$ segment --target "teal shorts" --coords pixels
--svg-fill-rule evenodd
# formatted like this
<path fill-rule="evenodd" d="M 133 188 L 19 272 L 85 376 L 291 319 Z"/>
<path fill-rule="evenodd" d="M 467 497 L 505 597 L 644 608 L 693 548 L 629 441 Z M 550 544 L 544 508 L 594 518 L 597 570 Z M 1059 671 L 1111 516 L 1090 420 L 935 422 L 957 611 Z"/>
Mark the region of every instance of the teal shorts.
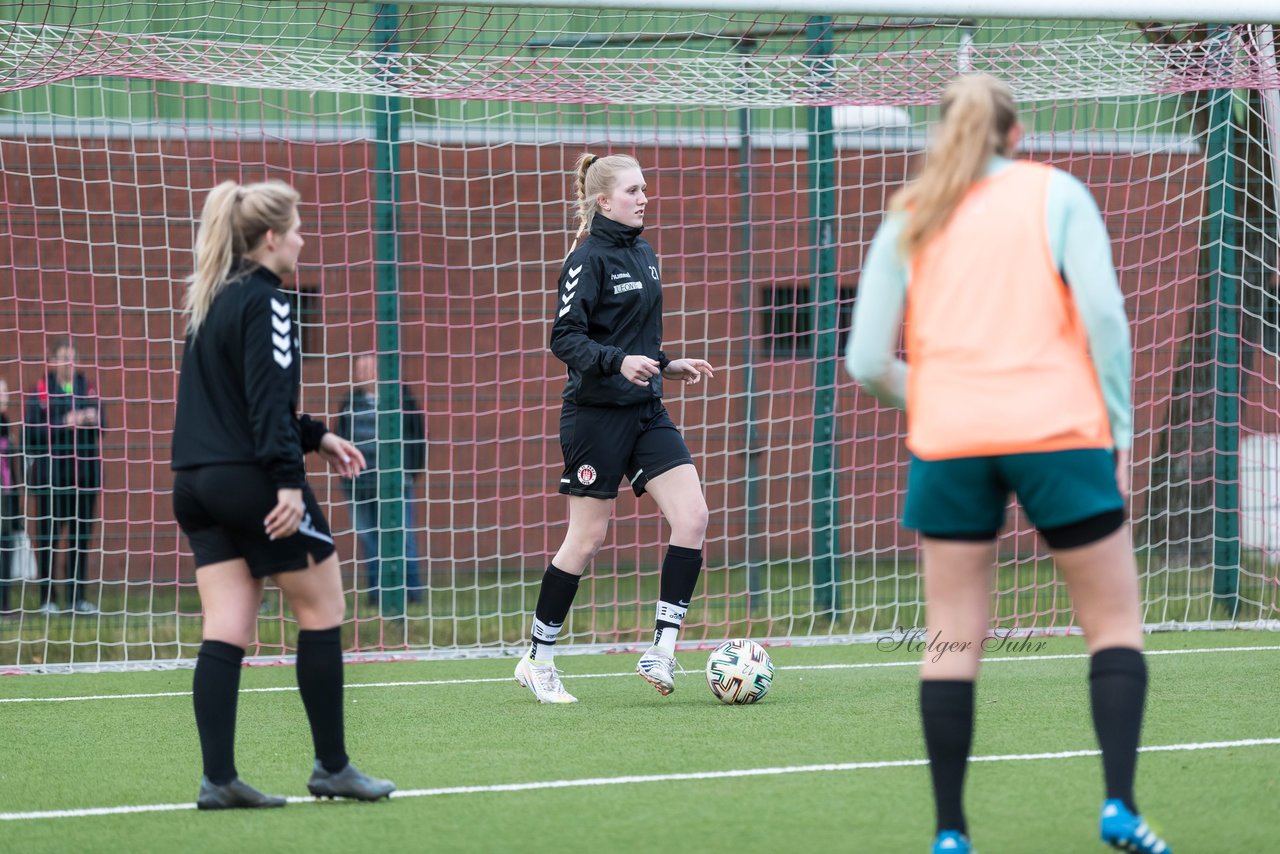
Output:
<path fill-rule="evenodd" d="M 1033 525 L 1040 531 L 1068 526 L 1103 514 L 1123 511 L 1125 503 L 1116 483 L 1114 452 L 1102 449 L 1071 450 L 935 460 L 923 460 L 911 455 L 903 519 L 904 527 L 918 531 L 927 536 L 971 540 L 994 539 L 1003 526 L 1010 493 L 1015 494 Z"/>

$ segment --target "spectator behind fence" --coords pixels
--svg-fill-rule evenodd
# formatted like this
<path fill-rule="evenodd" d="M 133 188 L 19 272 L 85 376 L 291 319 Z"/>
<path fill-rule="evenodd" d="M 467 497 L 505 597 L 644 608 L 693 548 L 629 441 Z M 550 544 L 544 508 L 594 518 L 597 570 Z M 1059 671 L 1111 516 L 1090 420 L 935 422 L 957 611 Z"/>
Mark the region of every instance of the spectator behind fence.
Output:
<path fill-rule="evenodd" d="M 17 574 L 17 556 L 19 535 L 23 528 L 18 457 L 15 435 L 11 433 L 8 414 L 9 400 L 9 390 L 6 381 L 0 378 L 0 616 L 12 613 L 9 590 L 10 582 Z M 19 589 L 15 610 L 21 610 L 21 593 Z"/>
<path fill-rule="evenodd" d="M 41 585 L 41 611 L 50 614 L 60 611 L 53 585 L 53 562 L 62 531 L 66 531 L 65 585 L 70 588 L 64 599 L 77 614 L 94 614 L 98 608 L 86 598 L 89 550 L 102 481 L 100 434 L 103 423 L 96 390 L 84 373 L 76 370 L 76 350 L 70 338 L 57 338 L 50 347 L 50 369 L 27 400 L 24 446 L 30 464 L 28 486 L 36 500 L 35 541 Z"/>
<path fill-rule="evenodd" d="M 358 447 L 368 463 L 368 467 L 354 478 L 342 480 L 343 489 L 351 503 L 353 524 L 365 559 L 369 603 L 377 604 L 380 590 L 379 557 L 380 535 L 378 491 L 379 466 L 377 434 L 377 357 L 363 354 L 354 360 L 352 391 L 343 399 L 335 430 Z M 405 535 L 405 580 L 409 602 L 419 602 L 422 597 L 416 525 L 417 482 L 426 462 L 425 418 L 408 386 L 400 385 L 400 398 L 403 415 L 401 440 L 402 448 L 404 525 Z"/>

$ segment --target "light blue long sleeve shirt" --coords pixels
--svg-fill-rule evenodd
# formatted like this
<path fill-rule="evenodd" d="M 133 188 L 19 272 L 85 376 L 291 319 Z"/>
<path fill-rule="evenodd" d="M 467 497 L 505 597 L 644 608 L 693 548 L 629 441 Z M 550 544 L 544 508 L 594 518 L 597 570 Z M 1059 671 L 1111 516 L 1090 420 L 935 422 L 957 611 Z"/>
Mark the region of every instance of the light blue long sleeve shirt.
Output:
<path fill-rule="evenodd" d="M 1087 335 L 1091 357 L 1105 401 L 1115 448 L 1124 450 L 1132 446 L 1131 355 L 1129 324 L 1112 260 L 1110 239 L 1090 190 L 1072 176 L 1055 168 L 1050 179 L 1045 213 L 1048 239 L 1053 260 L 1071 291 Z M 852 333 L 845 352 L 846 371 L 882 402 L 905 409 L 908 365 L 896 356 L 909 281 L 909 266 L 897 247 L 906 216 L 900 212 L 888 215 L 873 238 L 860 279 Z M 1013 161 L 995 156 L 985 174 L 994 175 L 1009 167 Z"/>

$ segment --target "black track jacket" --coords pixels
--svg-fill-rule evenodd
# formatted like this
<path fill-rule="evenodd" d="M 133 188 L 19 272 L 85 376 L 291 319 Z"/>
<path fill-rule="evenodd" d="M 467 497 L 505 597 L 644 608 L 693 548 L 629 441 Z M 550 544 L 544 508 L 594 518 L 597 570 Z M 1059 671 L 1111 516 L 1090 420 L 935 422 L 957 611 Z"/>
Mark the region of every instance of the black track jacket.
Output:
<path fill-rule="evenodd" d="M 662 398 L 661 374 L 652 378 L 647 388 L 634 385 L 619 373 L 624 356 L 643 355 L 657 360 L 664 368 L 669 360 L 662 351 L 662 298 L 657 256 L 651 246 L 639 236 L 644 228 L 623 225 L 598 213 L 593 218 L 589 236 L 567 258 L 560 273 L 550 341 L 551 352 L 568 366 L 568 379 L 562 396 L 566 401 L 587 406 L 627 406 Z"/>
<path fill-rule="evenodd" d="M 29 486 L 98 490 L 102 483 L 102 461 L 100 447 L 100 433 L 104 425 L 101 405 L 95 389 L 84 374 L 76 372 L 70 387 L 62 387 L 53 371 L 37 383 L 36 392 L 29 398 L 25 416 L 24 441 L 24 454 L 30 461 Z M 91 426 L 67 426 L 64 421 L 70 412 L 87 408 L 97 410 L 98 422 Z"/>
<path fill-rule="evenodd" d="M 279 488 L 302 488 L 305 484 L 303 453 L 317 449 L 326 430 L 323 424 L 297 412 L 301 375 L 301 356 L 288 297 L 278 289 L 282 279 L 266 268 L 251 264 L 240 264 L 232 268 L 230 283 L 216 296 L 196 337 L 187 336 L 181 369 L 173 441 L 172 468 L 179 471 L 214 464 L 257 463 L 265 469 Z"/>

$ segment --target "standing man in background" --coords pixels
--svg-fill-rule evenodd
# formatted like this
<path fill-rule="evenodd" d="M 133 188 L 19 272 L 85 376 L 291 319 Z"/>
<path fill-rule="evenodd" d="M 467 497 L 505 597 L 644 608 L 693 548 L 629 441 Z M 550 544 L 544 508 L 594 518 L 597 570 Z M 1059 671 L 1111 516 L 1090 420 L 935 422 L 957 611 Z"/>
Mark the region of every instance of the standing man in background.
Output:
<path fill-rule="evenodd" d="M 86 598 L 89 550 L 102 482 L 100 435 L 103 424 L 97 392 L 85 374 L 76 369 L 76 350 L 69 336 L 53 340 L 48 371 L 29 398 L 26 410 L 24 448 L 30 463 L 29 487 L 36 499 L 35 539 L 41 583 L 41 611 L 51 614 L 60 611 L 52 584 L 54 555 L 62 530 L 66 531 L 65 579 L 68 587 L 67 606 L 79 614 L 97 614 L 97 607 Z"/>
<path fill-rule="evenodd" d="M 351 516 L 365 561 L 369 604 L 378 604 L 380 591 L 379 552 L 381 529 L 379 518 L 378 485 L 379 472 L 377 422 L 377 356 L 361 355 L 354 360 L 352 390 L 342 401 L 335 431 L 356 445 L 368 463 L 367 468 L 355 477 L 342 479 L 343 488 L 351 504 Z M 409 388 L 401 384 L 403 492 L 405 543 L 405 579 L 410 603 L 421 602 L 422 594 L 416 524 L 417 479 L 425 471 L 426 459 L 425 418 Z"/>

